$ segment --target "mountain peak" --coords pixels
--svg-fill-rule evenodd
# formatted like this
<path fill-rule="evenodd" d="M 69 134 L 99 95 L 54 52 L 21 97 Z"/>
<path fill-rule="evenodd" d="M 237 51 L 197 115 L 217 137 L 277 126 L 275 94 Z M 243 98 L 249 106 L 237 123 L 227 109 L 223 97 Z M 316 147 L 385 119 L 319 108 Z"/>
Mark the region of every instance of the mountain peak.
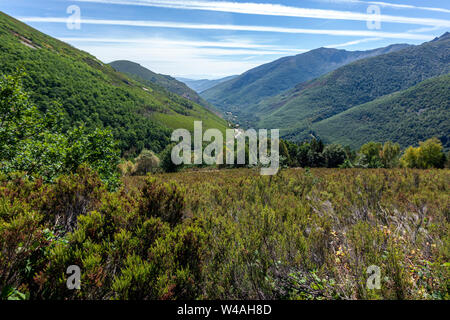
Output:
<path fill-rule="evenodd" d="M 447 40 L 450 39 L 450 34 L 449 32 L 445 32 L 444 34 L 439 37 L 436 37 L 436 38 L 432 40 L 432 42 L 439 41 Z"/>

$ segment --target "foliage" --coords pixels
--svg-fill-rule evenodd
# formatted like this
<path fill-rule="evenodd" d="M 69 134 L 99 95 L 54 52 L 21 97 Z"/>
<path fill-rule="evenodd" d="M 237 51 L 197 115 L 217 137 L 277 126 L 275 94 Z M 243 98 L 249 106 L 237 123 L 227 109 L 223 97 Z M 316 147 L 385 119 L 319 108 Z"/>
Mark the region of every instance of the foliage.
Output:
<path fill-rule="evenodd" d="M 326 167 L 331 168 L 336 168 L 343 164 L 347 157 L 346 153 L 343 147 L 339 145 L 335 144 L 331 144 L 324 147 L 323 154 L 325 161 Z"/>
<path fill-rule="evenodd" d="M 406 90 L 378 98 L 365 104 L 353 107 L 346 111 L 322 121 L 313 124 L 312 129 L 316 132 L 325 140 L 350 145 L 355 149 L 370 140 L 381 141 L 391 140 L 399 143 L 402 148 L 415 144 L 419 141 L 436 136 L 442 141 L 446 149 L 450 149 L 450 123 L 442 120 L 450 117 L 450 110 L 449 106 L 450 96 L 450 75 L 449 74 L 424 81 Z"/>
<path fill-rule="evenodd" d="M 21 76 L 15 76 L 3 76 L 0 80 L 0 166 L 0 172 L 7 173 L 18 171 L 26 172 L 30 176 L 40 176 L 46 181 L 52 181 L 60 175 L 75 172 L 81 164 L 87 163 L 99 173 L 101 178 L 112 188 L 116 187 L 119 182 L 116 167 L 119 161 L 118 151 L 110 131 L 97 129 L 90 132 L 83 126 L 72 129 L 65 133 L 61 132 L 60 124 L 62 111 L 55 105 L 44 114 L 39 111 L 37 107 L 30 103 L 28 94 L 23 91 L 21 84 Z"/>
<path fill-rule="evenodd" d="M 160 161 L 159 159 L 152 151 L 144 149 L 140 154 L 135 160 L 135 164 L 132 170 L 132 174 L 135 175 L 145 175 L 150 172 L 154 172 L 157 167 L 158 169 Z"/>
<path fill-rule="evenodd" d="M 316 79 L 305 82 L 297 82 L 296 87 L 262 101 L 249 112 L 253 127 L 260 128 L 279 128 L 282 138 L 298 141 L 306 140 L 311 133 L 329 143 L 338 143 L 356 148 L 368 141 L 385 141 L 389 140 L 400 143 L 403 148 L 436 135 L 442 139 L 448 149 L 448 122 L 442 120 L 450 117 L 448 113 L 449 74 L 448 54 L 450 38 L 447 34 L 436 40 L 416 46 L 410 46 L 401 50 L 352 62 Z M 237 102 L 236 106 L 243 106 Z"/>
<path fill-rule="evenodd" d="M 77 173 L 59 178 L 56 184 L 47 184 L 18 175 L 12 181 L 0 176 L 0 290 L 4 299 L 448 299 L 448 251 L 449 227 L 447 219 L 449 170 L 379 169 L 368 170 L 358 169 L 287 169 L 272 177 L 260 176 L 258 170 L 246 169 L 220 170 L 214 176 L 207 171 L 188 171 L 145 178 L 127 177 L 122 188 L 114 192 L 108 192 L 94 171 L 81 167 Z M 81 290 L 68 290 L 66 286 L 66 268 L 74 264 L 81 268 Z M 379 265 L 382 275 L 380 290 L 366 289 L 366 268 L 371 265 Z"/>
<path fill-rule="evenodd" d="M 446 160 L 446 156 L 443 151 L 443 147 L 441 142 L 436 138 L 432 138 L 420 143 L 418 148 L 409 147 L 405 152 L 401 159 L 401 162 L 404 167 L 413 168 L 419 168 L 423 169 L 434 168 L 443 168 L 445 164 Z"/>
<path fill-rule="evenodd" d="M 128 75 L 132 78 L 140 82 L 145 83 L 149 82 L 160 87 L 169 92 L 185 98 L 198 104 L 214 112 L 217 112 L 214 107 L 202 98 L 193 90 L 183 83 L 170 76 L 155 73 L 134 62 L 123 60 L 122 60 L 109 63 L 114 69 Z M 193 105 L 186 104 L 187 107 L 192 109 Z"/>
<path fill-rule="evenodd" d="M 175 145 L 176 144 L 169 144 L 163 151 L 160 156 L 160 165 L 162 169 L 166 172 L 175 172 L 182 167 L 180 166 L 182 165 L 175 165 L 172 160 L 171 155 L 172 150 Z"/>

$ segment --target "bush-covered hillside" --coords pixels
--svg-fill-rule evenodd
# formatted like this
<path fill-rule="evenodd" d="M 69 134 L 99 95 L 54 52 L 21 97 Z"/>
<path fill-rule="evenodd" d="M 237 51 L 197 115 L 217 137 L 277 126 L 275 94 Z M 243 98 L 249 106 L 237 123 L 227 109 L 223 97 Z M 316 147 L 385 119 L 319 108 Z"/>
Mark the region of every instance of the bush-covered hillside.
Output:
<path fill-rule="evenodd" d="M 395 52 L 354 62 L 317 79 L 299 85 L 295 88 L 274 98 L 265 100 L 254 110 L 259 121 L 255 124 L 259 127 L 270 128 L 280 128 L 286 137 L 294 137 L 302 139 L 308 136 L 312 124 L 323 120 L 353 107 L 376 99 L 382 96 L 409 88 L 427 79 L 450 72 L 450 34 L 446 34 L 437 40 L 425 43 L 419 46 L 414 46 Z M 418 131 L 422 130 L 422 126 L 414 127 Z M 430 124 L 424 122 L 425 127 Z"/>
<path fill-rule="evenodd" d="M 124 60 L 120 60 L 109 63 L 115 70 L 126 74 L 136 80 L 145 84 L 149 82 L 155 85 L 157 85 L 169 91 L 203 106 L 204 107 L 214 112 L 217 112 L 213 106 L 202 98 L 193 90 L 189 88 L 186 84 L 175 79 L 170 76 L 156 73 L 134 62 Z"/>
<path fill-rule="evenodd" d="M 409 89 L 385 96 L 365 104 L 354 107 L 337 115 L 316 123 L 312 127 L 315 134 L 325 140 L 357 148 L 369 141 L 379 141 L 383 142 L 388 140 L 397 142 L 403 147 L 416 144 L 430 137 L 436 136 L 440 139 L 446 149 L 450 149 L 450 74 L 449 74 L 424 81 Z"/>
<path fill-rule="evenodd" d="M 111 127 L 114 136 L 119 142 L 119 146 L 123 153 L 136 154 L 144 148 L 159 152 L 168 144 L 170 136 L 170 128 L 182 128 L 193 129 L 193 120 L 203 120 L 205 128 L 212 127 L 222 129 L 226 128 L 226 122 L 202 107 L 188 100 L 173 94 L 169 95 L 158 86 L 144 86 L 88 54 L 44 34 L 0 12 L 0 73 L 11 74 L 21 67 L 27 74 L 24 83 L 26 90 L 32 92 L 31 99 L 44 112 L 55 100 L 60 102 L 66 113 L 66 129 L 83 121 L 88 127 Z"/>

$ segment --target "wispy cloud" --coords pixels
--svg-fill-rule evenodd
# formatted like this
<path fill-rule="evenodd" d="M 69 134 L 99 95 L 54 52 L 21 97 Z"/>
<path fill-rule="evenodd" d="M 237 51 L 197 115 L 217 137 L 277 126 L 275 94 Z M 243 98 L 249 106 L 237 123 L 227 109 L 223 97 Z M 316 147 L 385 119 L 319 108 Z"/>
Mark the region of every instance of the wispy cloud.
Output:
<path fill-rule="evenodd" d="M 378 5 L 382 7 L 387 7 L 391 8 L 404 9 L 421 10 L 439 12 L 446 13 L 450 13 L 450 10 L 448 9 L 436 7 L 428 7 L 412 5 L 404 4 L 400 4 L 378 1 L 371 1 L 351 0 L 315 0 L 319 2 L 336 3 L 349 3 L 369 5 L 371 4 Z"/>
<path fill-rule="evenodd" d="M 259 50 L 265 54 L 276 54 L 294 52 L 304 52 L 308 50 L 303 48 L 288 48 L 281 46 L 276 46 L 264 44 L 258 44 L 246 41 L 203 41 L 181 40 L 170 40 L 162 38 L 102 38 L 94 37 L 96 38 L 88 37 L 61 37 L 57 39 L 65 42 L 74 43 L 120 43 L 144 45 L 150 46 L 154 48 L 168 45 L 180 47 L 207 48 L 221 48 L 230 49 L 231 53 L 241 54 L 239 50 L 233 50 L 236 49 L 248 49 Z M 258 54 L 258 52 L 248 50 L 247 52 L 251 54 Z"/>
<path fill-rule="evenodd" d="M 382 40 L 382 38 L 364 38 L 366 39 L 361 39 L 353 41 L 351 41 L 339 44 L 329 45 L 328 45 L 324 47 L 331 48 L 339 48 L 346 47 L 363 43 Z"/>
<path fill-rule="evenodd" d="M 158 21 L 119 20 L 89 19 L 82 19 L 81 24 L 108 25 L 129 26 L 140 27 L 150 27 L 169 28 L 192 29 L 215 30 L 243 31 L 262 32 L 288 33 L 295 34 L 310 34 L 323 35 L 344 36 L 367 37 L 374 37 L 398 39 L 419 40 L 431 40 L 433 36 L 409 33 L 399 33 L 363 30 L 344 30 L 322 29 L 289 28 L 281 27 L 238 25 L 208 24 L 182 23 L 178 22 Z M 55 23 L 67 23 L 67 18 L 51 17 L 17 17 L 23 22 L 32 23 L 32 22 Z"/>
<path fill-rule="evenodd" d="M 347 11 L 330 10 L 296 7 L 276 4 L 264 3 L 247 3 L 235 2 L 217 1 L 166 0 L 75 0 L 81 2 L 90 2 L 108 4 L 133 5 L 172 8 L 190 10 L 202 10 L 223 12 L 262 15 L 309 18 L 339 20 L 366 21 L 374 19 L 372 14 Z M 408 17 L 387 15 L 379 15 L 380 21 L 385 22 L 434 26 L 450 27 L 450 21 L 441 19 Z M 373 2 L 381 5 L 382 2 Z"/>

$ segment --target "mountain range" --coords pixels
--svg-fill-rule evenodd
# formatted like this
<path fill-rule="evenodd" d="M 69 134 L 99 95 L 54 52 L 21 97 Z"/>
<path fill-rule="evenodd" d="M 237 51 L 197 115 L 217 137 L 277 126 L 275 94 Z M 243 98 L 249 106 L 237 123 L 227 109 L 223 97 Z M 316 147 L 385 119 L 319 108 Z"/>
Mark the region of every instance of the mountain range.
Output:
<path fill-rule="evenodd" d="M 24 85 L 32 100 L 43 112 L 56 101 L 61 104 L 66 114 L 64 126 L 67 130 L 82 123 L 89 127 L 110 127 L 124 156 L 134 155 L 144 148 L 159 152 L 169 143 L 171 130 L 178 128 L 193 130 L 193 120 L 202 120 L 204 129 L 217 128 L 224 131 L 229 124 L 217 114 L 231 112 L 237 121 L 245 127 L 266 128 L 279 128 L 283 138 L 296 141 L 317 137 L 328 143 L 339 143 L 356 148 L 369 141 L 395 141 L 405 147 L 434 136 L 442 141 L 446 150 L 450 149 L 450 34 L 446 33 L 440 37 L 420 45 L 399 44 L 367 51 L 351 51 L 323 48 L 290 57 L 286 57 L 250 70 L 238 76 L 215 80 L 215 86 L 202 92 L 199 81 L 195 91 L 182 81 L 194 86 L 188 79 L 179 79 L 156 73 L 134 62 L 123 60 L 106 64 L 89 54 L 42 33 L 0 12 L 0 73 L 5 74 L 21 73 Z M 212 85 L 211 80 L 204 81 L 204 86 Z"/>
<path fill-rule="evenodd" d="M 214 87 L 200 94 L 224 112 L 236 113 L 238 121 L 247 127 L 264 128 L 279 128 L 283 138 L 301 142 L 314 136 L 329 143 L 338 142 L 357 148 L 368 141 L 374 140 L 382 142 L 391 139 L 404 146 L 417 144 L 421 140 L 434 136 L 439 137 L 446 148 L 450 148 L 449 138 L 450 134 L 449 125 L 450 114 L 448 76 L 450 69 L 450 34 L 446 33 L 440 37 L 418 46 L 404 45 L 395 45 L 385 48 L 373 50 L 368 56 L 359 55 L 360 59 L 346 51 L 321 48 L 301 55 L 281 59 L 246 72 L 237 78 Z M 281 91 L 291 85 L 295 74 L 295 79 L 303 79 L 291 88 Z M 306 65 L 315 66 L 310 70 L 316 70 L 314 74 L 306 70 Z M 329 69 L 333 71 L 316 76 Z M 338 60 L 343 65 L 337 68 Z M 333 58 L 333 52 L 340 58 Z M 284 77 L 290 80 L 283 81 Z"/>
<path fill-rule="evenodd" d="M 409 46 L 405 44 L 399 44 L 367 51 L 352 51 L 340 50 L 332 48 L 320 48 L 294 56 L 284 57 L 270 63 L 265 64 L 250 70 L 239 76 L 215 86 L 201 93 L 201 96 L 213 104 L 222 111 L 231 111 L 237 113 L 247 109 L 251 109 L 256 106 L 259 102 L 266 98 L 274 96 L 284 91 L 292 88 L 298 84 L 318 77 L 354 61 L 364 58 L 400 50 Z"/>

